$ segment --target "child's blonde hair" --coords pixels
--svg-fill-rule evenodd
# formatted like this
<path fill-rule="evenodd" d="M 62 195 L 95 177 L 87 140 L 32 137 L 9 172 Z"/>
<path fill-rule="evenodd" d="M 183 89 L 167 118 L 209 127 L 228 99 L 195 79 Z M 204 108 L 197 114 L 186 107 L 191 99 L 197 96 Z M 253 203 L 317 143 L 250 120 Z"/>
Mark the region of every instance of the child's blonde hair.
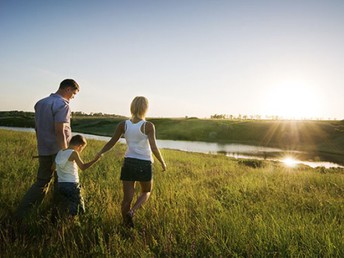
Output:
<path fill-rule="evenodd" d="M 131 104 L 130 110 L 132 115 L 132 117 L 136 116 L 142 119 L 144 119 L 146 113 L 148 108 L 148 99 L 142 96 L 138 96 L 134 98 Z"/>
<path fill-rule="evenodd" d="M 72 137 L 69 143 L 69 145 L 76 146 L 81 145 L 85 146 L 83 145 L 87 145 L 87 141 L 86 141 L 85 137 L 84 137 L 81 135 L 76 135 Z"/>

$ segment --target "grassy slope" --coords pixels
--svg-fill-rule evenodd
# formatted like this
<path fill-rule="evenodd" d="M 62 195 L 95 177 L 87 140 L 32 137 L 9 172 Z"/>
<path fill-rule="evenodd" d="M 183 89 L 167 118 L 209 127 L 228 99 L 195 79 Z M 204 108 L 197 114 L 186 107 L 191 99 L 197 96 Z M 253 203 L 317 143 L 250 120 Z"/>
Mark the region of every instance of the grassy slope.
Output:
<path fill-rule="evenodd" d="M 155 184 L 152 196 L 144 209 L 140 210 L 135 218 L 136 228 L 130 232 L 121 228 L 120 205 L 122 195 L 119 172 L 125 146 L 118 145 L 98 163 L 81 174 L 81 180 L 84 187 L 87 213 L 80 220 L 81 225 L 70 225 L 65 221 L 60 221 L 58 225 L 48 223 L 49 199 L 42 205 L 40 217 L 35 212 L 28 220 L 24 233 L 11 220 L 11 213 L 35 178 L 37 167 L 37 160 L 33 160 L 29 157 L 36 152 L 34 134 L 0 130 L 0 149 L 3 150 L 0 155 L 0 252 L 5 257 L 83 257 L 87 256 L 118 257 L 221 257 L 254 257 L 344 257 L 343 225 L 344 203 L 344 181 L 342 169 L 318 170 L 303 167 L 295 168 L 286 168 L 273 163 L 264 163 L 258 168 L 253 168 L 242 165 L 237 161 L 221 156 L 194 154 L 176 151 L 162 150 L 168 164 L 168 172 L 162 173 L 155 162 Z M 104 143 L 89 140 L 89 144 L 82 156 L 85 161 L 90 160 Z"/>

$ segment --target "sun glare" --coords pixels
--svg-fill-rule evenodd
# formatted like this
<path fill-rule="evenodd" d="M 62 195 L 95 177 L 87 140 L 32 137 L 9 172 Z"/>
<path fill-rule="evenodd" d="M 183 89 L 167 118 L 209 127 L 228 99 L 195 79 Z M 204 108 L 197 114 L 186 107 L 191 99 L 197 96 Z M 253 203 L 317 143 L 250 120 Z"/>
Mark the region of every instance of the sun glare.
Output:
<path fill-rule="evenodd" d="M 267 99 L 265 105 L 267 110 L 265 112 L 271 115 L 275 115 L 287 119 L 305 119 L 315 117 L 318 112 L 319 105 L 318 100 L 317 94 L 314 88 L 313 89 L 305 82 L 300 81 L 298 82 L 288 81 L 284 81 L 284 82 L 273 85 L 271 89 L 266 93 Z"/>
<path fill-rule="evenodd" d="M 295 158 L 289 157 L 287 157 L 282 160 L 282 161 L 286 166 L 291 167 L 295 167 L 297 164 L 297 160 L 293 159 Z"/>

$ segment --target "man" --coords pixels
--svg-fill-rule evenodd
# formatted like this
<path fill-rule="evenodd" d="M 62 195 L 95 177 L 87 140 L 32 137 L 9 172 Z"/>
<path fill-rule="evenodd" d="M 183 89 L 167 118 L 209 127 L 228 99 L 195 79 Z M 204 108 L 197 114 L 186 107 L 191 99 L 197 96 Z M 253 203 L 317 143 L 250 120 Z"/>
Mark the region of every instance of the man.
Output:
<path fill-rule="evenodd" d="M 19 219 L 23 219 L 28 211 L 33 205 L 41 203 L 47 191 L 50 182 L 55 175 L 54 162 L 56 154 L 59 150 L 68 148 L 68 143 L 71 138 L 71 131 L 70 122 L 71 112 L 69 102 L 79 91 L 79 86 L 76 81 L 70 79 L 66 79 L 61 82 L 57 92 L 49 96 L 38 101 L 35 106 L 35 127 L 39 159 L 39 166 L 36 181 L 26 193 L 18 207 L 16 213 L 16 217 Z"/>

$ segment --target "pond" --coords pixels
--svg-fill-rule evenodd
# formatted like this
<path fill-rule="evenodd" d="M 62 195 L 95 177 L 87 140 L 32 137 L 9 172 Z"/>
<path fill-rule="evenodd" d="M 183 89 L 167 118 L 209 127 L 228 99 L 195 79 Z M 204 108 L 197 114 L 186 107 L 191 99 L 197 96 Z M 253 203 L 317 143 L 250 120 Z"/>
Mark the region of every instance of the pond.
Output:
<path fill-rule="evenodd" d="M 202 153 L 213 154 L 223 154 L 229 157 L 237 159 L 255 159 L 268 160 L 282 162 L 288 166 L 296 166 L 300 164 L 306 165 L 312 167 L 323 167 L 327 168 L 336 167 L 344 167 L 340 165 L 326 160 L 320 160 L 314 161 L 315 157 L 311 157 L 304 152 L 294 151 L 286 151 L 282 149 L 242 144 L 225 144 L 204 142 L 171 140 L 157 140 L 158 147 L 160 148 Z M 89 139 L 104 141 L 108 141 L 110 137 L 79 133 Z M 29 132 L 34 132 L 33 128 L 0 127 L 0 129 Z M 120 142 L 125 144 L 125 139 L 121 138 Z"/>

